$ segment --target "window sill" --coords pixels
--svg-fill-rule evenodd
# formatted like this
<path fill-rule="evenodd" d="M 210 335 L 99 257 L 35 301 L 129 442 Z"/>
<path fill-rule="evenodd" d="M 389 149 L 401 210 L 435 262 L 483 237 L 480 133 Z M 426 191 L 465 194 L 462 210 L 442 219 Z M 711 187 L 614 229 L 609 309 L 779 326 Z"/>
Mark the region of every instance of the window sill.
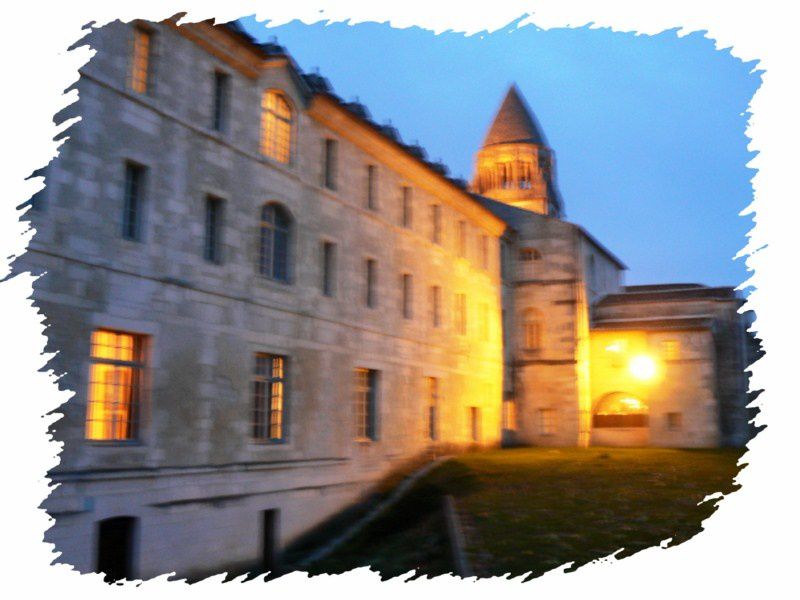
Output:
<path fill-rule="evenodd" d="M 356 444 L 363 445 L 370 445 L 375 443 L 379 440 L 368 438 L 355 438 L 354 441 Z"/>
<path fill-rule="evenodd" d="M 104 440 L 84 439 L 84 445 L 95 447 L 116 448 L 131 448 L 144 447 L 144 443 L 140 440 L 135 439 L 127 440 Z"/>

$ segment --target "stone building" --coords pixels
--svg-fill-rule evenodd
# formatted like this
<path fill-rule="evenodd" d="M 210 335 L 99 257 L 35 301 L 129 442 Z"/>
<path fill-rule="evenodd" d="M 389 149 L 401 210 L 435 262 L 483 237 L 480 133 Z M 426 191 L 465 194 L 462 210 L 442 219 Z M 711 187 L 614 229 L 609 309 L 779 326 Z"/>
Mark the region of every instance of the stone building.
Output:
<path fill-rule="evenodd" d="M 53 432 L 64 444 L 60 465 L 49 474 L 58 486 L 44 506 L 56 520 L 46 537 L 77 570 L 146 578 L 173 570 L 183 577 L 274 565 L 278 551 L 320 522 L 351 504 L 389 471 L 426 455 L 510 442 L 555 445 L 612 444 L 690 446 L 742 443 L 744 429 L 743 331 L 733 290 L 697 286 L 623 287 L 624 264 L 579 226 L 564 221 L 551 149 L 517 89 L 511 89 L 478 155 L 474 185 L 453 179 L 417 145 L 405 144 L 392 126 L 376 124 L 365 106 L 340 99 L 321 75 L 304 73 L 280 45 L 257 43 L 235 24 L 113 23 L 90 33 L 87 40 L 97 51 L 76 84 L 81 99 L 61 117 L 80 116 L 58 158 L 45 168 L 46 189 L 32 199 L 29 215 L 37 234 L 15 268 L 40 274 L 34 300 L 46 317 L 53 368 L 73 394 Z M 655 372 L 633 384 L 627 372 L 630 362 Z"/>

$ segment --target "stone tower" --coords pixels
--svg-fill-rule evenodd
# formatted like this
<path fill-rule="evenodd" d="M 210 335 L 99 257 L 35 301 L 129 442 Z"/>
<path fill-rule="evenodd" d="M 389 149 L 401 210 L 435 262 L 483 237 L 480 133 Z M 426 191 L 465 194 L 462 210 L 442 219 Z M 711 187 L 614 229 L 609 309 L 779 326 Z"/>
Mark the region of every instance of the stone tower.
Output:
<path fill-rule="evenodd" d="M 512 83 L 476 157 L 476 170 L 473 182 L 473 190 L 477 193 L 501 202 L 542 214 L 558 217 L 562 216 L 562 204 L 555 185 L 554 158 L 540 127 L 515 84 Z"/>

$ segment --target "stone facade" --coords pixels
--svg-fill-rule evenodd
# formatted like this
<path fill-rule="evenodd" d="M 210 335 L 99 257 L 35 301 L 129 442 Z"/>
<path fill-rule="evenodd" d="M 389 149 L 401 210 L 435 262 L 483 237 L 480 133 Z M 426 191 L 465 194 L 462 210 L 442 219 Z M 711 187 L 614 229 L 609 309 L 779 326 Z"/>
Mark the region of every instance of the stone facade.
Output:
<path fill-rule="evenodd" d="M 59 157 L 46 168 L 46 189 L 34 199 L 30 216 L 37 235 L 15 268 L 40 274 L 34 297 L 48 324 L 49 350 L 58 352 L 51 364 L 64 388 L 75 391 L 53 433 L 64 444 L 60 465 L 49 474 L 59 486 L 44 505 L 56 522 L 47 535 L 65 562 L 82 571 L 98 570 L 107 539 L 125 538 L 128 576 L 149 577 L 173 570 L 181 577 L 268 565 L 270 554 L 361 497 L 377 480 L 399 466 L 429 454 L 514 443 L 562 446 L 607 443 L 696 446 L 743 442 L 742 333 L 733 296 L 680 300 L 623 288 L 624 264 L 580 227 L 563 220 L 550 149 L 517 89 L 505 103 L 478 156 L 475 189 L 469 190 L 415 146 L 403 144 L 392 128 L 374 123 L 363 105 L 343 102 L 320 75 L 303 73 L 281 46 L 256 43 L 234 25 L 166 23 L 114 23 L 91 33 L 86 40 L 98 51 L 76 84 L 81 99 L 62 116 L 81 115 Z M 136 433 L 121 439 L 96 439 L 87 433 L 95 332 L 125 332 L 142 343 Z M 605 363 L 605 350 L 623 333 L 636 351 L 652 351 L 666 334 L 686 349 L 645 392 L 620 380 L 619 372 Z M 618 392 L 641 395 L 652 415 L 680 412 L 683 429 L 650 427 L 645 435 L 592 431 L 599 399 Z M 282 356 L 281 431 L 274 439 L 253 439 L 257 356 Z M 280 95 L 291 114 L 286 162 L 264 156 L 264 100 L 269 90 Z M 286 219 L 287 272 L 279 278 L 264 276 L 264 206 L 279 206 Z M 373 371 L 369 434 L 360 430 L 358 369 Z M 124 236 L 131 187 L 130 164 L 144 176 L 136 181 L 138 235 Z M 511 166 L 499 188 L 491 173 L 506 154 L 536 164 L 532 172 Z M 143 48 L 136 31 L 147 31 L 147 84 L 137 91 L 137 54 Z M 215 252 L 209 260 L 209 198 L 215 199 Z M 224 127 L 219 118 L 221 81 L 225 82 Z M 108 522 L 125 531 L 109 534 Z"/>

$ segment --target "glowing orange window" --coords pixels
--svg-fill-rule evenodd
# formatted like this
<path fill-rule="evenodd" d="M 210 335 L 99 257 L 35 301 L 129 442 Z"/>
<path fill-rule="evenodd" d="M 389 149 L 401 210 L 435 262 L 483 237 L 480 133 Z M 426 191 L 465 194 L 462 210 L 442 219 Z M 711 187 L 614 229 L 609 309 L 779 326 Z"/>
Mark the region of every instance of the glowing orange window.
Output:
<path fill-rule="evenodd" d="M 92 333 L 91 344 L 91 360 L 89 390 L 86 423 L 86 438 L 90 440 L 111 440 L 115 441 L 135 439 L 137 434 L 139 408 L 144 368 L 144 336 L 108 330 L 97 330 Z"/>
<path fill-rule="evenodd" d="M 280 92 L 266 91 L 262 98 L 262 128 L 261 153 L 278 162 L 286 164 L 290 163 L 291 147 L 292 123 L 293 118 L 291 106 Z"/>
<path fill-rule="evenodd" d="M 140 27 L 136 27 L 134 30 L 133 53 L 130 86 L 133 91 L 144 94 L 148 92 L 149 86 L 149 77 L 151 46 L 152 37 L 150 32 Z"/>

